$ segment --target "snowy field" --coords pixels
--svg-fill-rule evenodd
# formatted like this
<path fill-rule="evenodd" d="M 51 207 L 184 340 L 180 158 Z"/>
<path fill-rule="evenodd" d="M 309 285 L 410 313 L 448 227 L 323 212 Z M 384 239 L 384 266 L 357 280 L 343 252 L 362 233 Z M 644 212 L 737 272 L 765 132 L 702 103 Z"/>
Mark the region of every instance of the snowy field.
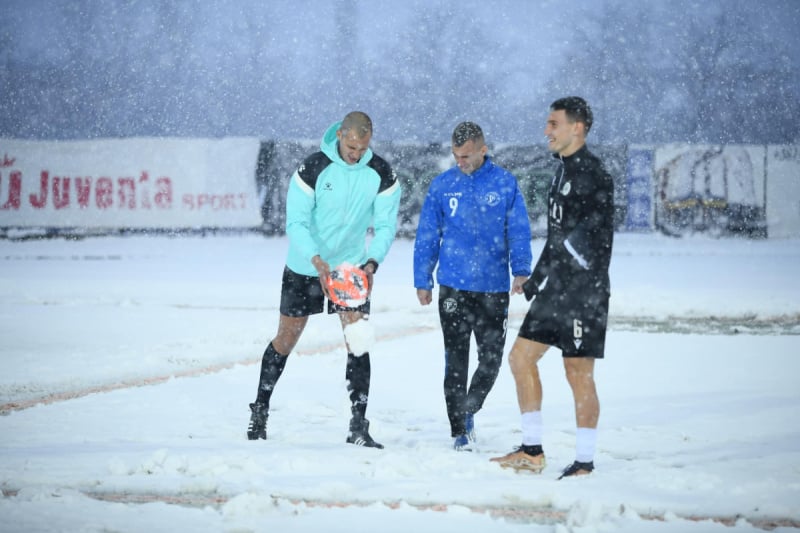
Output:
<path fill-rule="evenodd" d="M 644 532 L 798 531 L 800 521 L 800 241 L 672 239 L 655 235 L 617 234 L 612 262 L 612 304 L 606 359 L 596 366 L 602 412 L 595 472 L 591 476 L 555 481 L 561 469 L 574 459 L 574 411 L 559 352 L 548 353 L 543 363 L 545 442 L 548 466 L 540 477 L 504 471 L 488 461 L 522 442 L 513 381 L 507 363 L 477 420 L 478 451 L 452 451 L 442 390 L 443 354 L 435 306 L 420 307 L 412 283 L 412 242 L 398 240 L 376 277 L 372 318 L 378 340 L 372 352 L 371 433 L 387 447 L 379 451 L 344 444 L 350 414 L 344 380 L 345 353 L 337 319 L 325 315 L 313 317 L 273 396 L 267 441 L 247 442 L 248 403 L 254 400 L 261 353 L 277 329 L 279 285 L 287 241 L 253 235 L 201 237 L 114 237 L 79 240 L 0 241 L 0 489 L 0 531 L 162 532 L 189 531 Z M 513 297 L 507 351 L 528 305 L 521 296 Z M 543 242 L 533 243 L 535 258 Z"/>

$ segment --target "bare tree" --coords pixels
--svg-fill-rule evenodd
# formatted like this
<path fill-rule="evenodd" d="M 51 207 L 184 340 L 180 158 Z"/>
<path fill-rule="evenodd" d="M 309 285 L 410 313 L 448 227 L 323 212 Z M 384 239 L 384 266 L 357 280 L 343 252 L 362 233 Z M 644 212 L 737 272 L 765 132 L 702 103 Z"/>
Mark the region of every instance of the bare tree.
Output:
<path fill-rule="evenodd" d="M 788 117 L 796 116 L 800 96 L 788 67 L 791 51 L 777 50 L 767 31 L 755 25 L 756 18 L 743 9 L 746 3 L 730 2 L 714 7 L 704 5 L 700 12 L 687 3 L 687 12 L 677 15 L 665 11 L 662 5 L 636 4 L 615 0 L 606 3 L 601 17 L 578 30 L 564 69 L 550 84 L 554 91 L 582 94 L 594 103 L 603 120 L 598 122 L 596 139 L 605 142 L 670 142 L 679 141 L 714 143 L 772 142 L 798 138 L 799 126 Z M 682 4 L 670 5 L 670 9 L 682 9 Z"/>

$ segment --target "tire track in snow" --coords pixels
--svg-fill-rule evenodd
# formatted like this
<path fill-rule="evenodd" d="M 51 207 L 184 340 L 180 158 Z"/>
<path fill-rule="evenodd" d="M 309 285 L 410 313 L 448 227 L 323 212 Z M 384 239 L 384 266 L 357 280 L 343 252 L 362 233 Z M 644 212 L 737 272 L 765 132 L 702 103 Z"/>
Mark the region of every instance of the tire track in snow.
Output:
<path fill-rule="evenodd" d="M 800 335 L 800 313 L 775 317 L 736 316 L 702 317 L 663 317 L 609 316 L 609 331 L 639 331 L 647 333 L 691 333 L 715 335 L 735 335 L 740 334 L 763 335 Z M 0 415 L 31 408 L 36 405 L 54 403 L 78 398 L 93 394 L 109 392 L 116 390 L 161 384 L 171 379 L 213 374 L 240 365 L 252 365 L 260 362 L 260 357 L 204 366 L 150 377 L 136 378 L 117 382 L 46 394 L 24 400 L 12 401 L 0 404 Z M 434 330 L 439 327 L 438 323 L 428 326 L 415 326 L 376 336 L 377 341 L 391 340 Z M 311 348 L 294 351 L 298 355 L 312 355 L 341 348 L 341 341 Z M 512 312 L 508 317 L 514 321 L 509 324 L 509 329 L 517 329 L 525 314 Z"/>
<path fill-rule="evenodd" d="M 162 384 L 172 379 L 179 378 L 194 377 L 213 374 L 241 365 L 252 365 L 261 363 L 261 357 L 203 366 L 149 377 L 134 378 L 106 384 L 85 387 L 37 396 L 26 400 L 12 401 L 0 404 L 0 415 L 6 415 L 11 412 L 24 410 L 39 405 L 45 405 L 84 397 L 92 394 L 105 393 L 117 390 Z M 428 332 L 437 328 L 438 324 L 434 326 L 415 326 L 375 336 L 377 341 L 387 341 Z M 319 345 L 309 349 L 294 350 L 294 354 L 302 356 L 308 356 L 331 351 L 342 347 L 343 342 L 340 340 L 334 343 Z"/>
<path fill-rule="evenodd" d="M 462 508 L 478 514 L 487 514 L 495 519 L 504 519 L 512 522 L 547 525 L 564 524 L 571 522 L 573 516 L 582 514 L 579 508 L 559 509 L 546 505 L 485 505 L 454 502 L 438 502 L 416 503 L 403 500 L 397 501 L 355 501 L 300 498 L 270 494 L 266 496 L 275 504 L 287 504 L 298 507 L 326 509 L 345 508 L 362 508 L 380 504 L 391 510 L 399 510 L 403 505 L 418 511 L 448 512 L 453 508 Z M 238 496 L 227 496 L 215 493 L 178 493 L 91 491 L 79 491 L 90 498 L 105 502 L 132 504 L 162 503 L 187 507 L 210 507 L 219 509 Z M 693 522 L 712 522 L 728 527 L 735 527 L 742 519 L 755 528 L 767 531 L 771 531 L 778 528 L 791 528 L 800 529 L 800 520 L 780 517 L 750 517 L 741 514 L 731 515 L 713 515 L 683 514 L 667 511 L 661 514 L 653 513 L 639 513 L 620 504 L 617 515 L 622 516 L 632 510 L 640 520 L 659 522 L 677 519 Z M 20 490 L 6 488 L 2 490 L 3 497 L 11 498 L 16 496 Z M 617 516 L 611 509 L 610 515 Z"/>

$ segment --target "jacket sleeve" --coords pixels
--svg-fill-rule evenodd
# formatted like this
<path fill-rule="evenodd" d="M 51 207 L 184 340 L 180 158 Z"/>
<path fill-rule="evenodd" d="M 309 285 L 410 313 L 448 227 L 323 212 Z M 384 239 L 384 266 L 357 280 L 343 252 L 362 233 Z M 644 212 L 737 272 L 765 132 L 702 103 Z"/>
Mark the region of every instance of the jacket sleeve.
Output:
<path fill-rule="evenodd" d="M 544 281 L 548 278 L 552 262 L 551 258 L 552 254 L 551 250 L 547 243 L 546 243 L 536 264 L 531 275 L 533 281 L 537 287 L 541 286 Z"/>
<path fill-rule="evenodd" d="M 531 233 L 529 220 L 526 205 L 520 189 L 516 184 L 514 195 L 507 219 L 511 270 L 513 276 L 529 276 L 531 272 L 532 253 L 531 252 Z"/>
<path fill-rule="evenodd" d="M 401 187 L 399 181 L 395 179 L 393 184 L 378 193 L 373 204 L 373 223 L 374 235 L 369 245 L 367 256 L 374 259 L 379 263 L 383 262 L 395 238 L 397 229 L 397 220 L 401 196 Z"/>
<path fill-rule="evenodd" d="M 288 189 L 286 209 L 286 234 L 303 256 L 310 261 L 313 256 L 319 254 L 319 249 L 311 233 L 312 217 L 312 212 L 315 205 L 315 192 L 300 176 L 297 171 L 292 175 Z"/>
<path fill-rule="evenodd" d="M 563 244 L 567 251 L 581 269 L 589 270 L 591 265 L 591 238 L 590 236 L 591 228 L 588 220 L 584 220 L 574 228 L 564 241 Z"/>
<path fill-rule="evenodd" d="M 584 270 L 589 270 L 597 267 L 600 246 L 608 240 L 605 234 L 609 231 L 613 233 L 613 180 L 600 169 L 595 169 L 595 175 L 590 176 L 588 183 L 594 184 L 586 193 L 583 218 L 565 238 L 563 245 L 579 267 Z"/>
<path fill-rule="evenodd" d="M 442 214 L 435 195 L 433 192 L 434 184 L 432 184 L 425 198 L 421 212 L 415 238 L 413 263 L 414 269 L 414 288 L 432 290 L 434 286 L 433 273 L 438 262 L 442 233 Z"/>

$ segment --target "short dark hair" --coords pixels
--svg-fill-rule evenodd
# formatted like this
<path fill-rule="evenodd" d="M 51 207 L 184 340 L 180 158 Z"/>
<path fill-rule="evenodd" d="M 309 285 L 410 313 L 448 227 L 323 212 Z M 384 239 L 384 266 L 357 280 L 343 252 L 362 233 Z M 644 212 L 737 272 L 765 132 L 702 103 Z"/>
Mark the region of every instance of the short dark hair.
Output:
<path fill-rule="evenodd" d="M 355 130 L 356 136 L 360 139 L 372 134 L 372 122 L 370 118 L 366 113 L 359 111 L 352 111 L 345 116 L 341 124 L 340 129 L 344 134 L 351 130 Z"/>
<path fill-rule="evenodd" d="M 593 123 L 593 113 L 588 103 L 583 98 L 576 96 L 569 96 L 557 100 L 552 103 L 550 107 L 551 111 L 564 110 L 567 117 L 571 122 L 580 122 L 584 123 L 586 135 L 590 130 Z"/>
<path fill-rule="evenodd" d="M 452 144 L 455 146 L 460 147 L 470 140 L 482 143 L 484 142 L 484 137 L 483 132 L 479 125 L 473 122 L 466 121 L 458 124 L 454 130 L 452 136 Z"/>

